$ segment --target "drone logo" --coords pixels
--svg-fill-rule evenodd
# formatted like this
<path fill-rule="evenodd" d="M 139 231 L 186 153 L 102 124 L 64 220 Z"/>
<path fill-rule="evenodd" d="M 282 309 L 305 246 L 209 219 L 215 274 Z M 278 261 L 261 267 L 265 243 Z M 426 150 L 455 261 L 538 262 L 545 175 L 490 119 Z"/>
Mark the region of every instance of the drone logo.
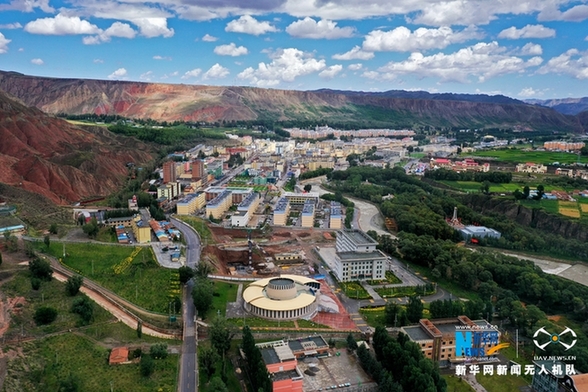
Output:
<path fill-rule="evenodd" d="M 559 334 L 552 334 L 547 331 L 543 327 L 534 332 L 533 339 L 534 343 L 539 349 L 544 350 L 547 345 L 551 344 L 560 344 L 565 347 L 565 352 L 571 348 L 576 344 L 577 340 L 577 335 L 573 330 L 568 327 L 562 332 Z M 574 338 L 574 340 L 569 344 L 562 342 L 560 338 L 563 334 L 571 333 Z M 540 333 L 544 334 L 549 336 L 549 340 L 544 343 L 539 343 L 537 339 L 536 339 Z"/>

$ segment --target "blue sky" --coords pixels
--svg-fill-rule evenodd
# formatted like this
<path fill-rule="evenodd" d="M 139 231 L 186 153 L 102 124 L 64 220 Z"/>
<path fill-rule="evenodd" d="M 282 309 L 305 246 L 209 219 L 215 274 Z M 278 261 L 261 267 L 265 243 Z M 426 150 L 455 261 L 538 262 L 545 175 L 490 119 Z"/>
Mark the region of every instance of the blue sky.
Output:
<path fill-rule="evenodd" d="M 588 96 L 588 1 L 550 0 L 363 0 L 156 0 L 149 2 L 134 0 L 0 0 L 0 69 L 41 76 L 85 78 L 214 85 L 236 85 L 303 90 L 324 88 L 371 91 L 382 91 L 394 89 L 470 93 L 502 94 L 521 99 L 534 98 L 544 99 Z"/>

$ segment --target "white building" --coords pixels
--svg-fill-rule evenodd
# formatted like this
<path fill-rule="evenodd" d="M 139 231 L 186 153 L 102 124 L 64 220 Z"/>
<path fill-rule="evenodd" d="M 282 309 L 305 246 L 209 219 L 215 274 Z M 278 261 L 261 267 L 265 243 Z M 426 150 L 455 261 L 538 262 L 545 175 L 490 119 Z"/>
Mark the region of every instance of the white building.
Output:
<path fill-rule="evenodd" d="M 335 274 L 339 281 L 370 280 L 380 280 L 385 278 L 385 269 L 387 257 L 380 251 L 376 249 L 377 242 L 365 233 L 359 230 L 343 230 L 337 232 L 336 247 Z"/>

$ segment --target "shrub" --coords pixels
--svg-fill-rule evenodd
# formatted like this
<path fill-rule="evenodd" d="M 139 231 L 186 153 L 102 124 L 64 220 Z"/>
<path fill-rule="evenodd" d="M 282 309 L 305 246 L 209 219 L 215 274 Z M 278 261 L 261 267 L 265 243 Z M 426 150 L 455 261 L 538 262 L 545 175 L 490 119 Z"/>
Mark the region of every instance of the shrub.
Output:
<path fill-rule="evenodd" d="M 152 357 L 147 355 L 141 357 L 140 364 L 140 369 L 141 375 L 145 377 L 149 377 L 153 372 L 155 367 L 155 364 Z"/>
<path fill-rule="evenodd" d="M 68 296 L 75 296 L 79 291 L 83 283 L 83 277 L 78 275 L 74 275 L 74 276 L 69 277 L 66 283 L 65 287 L 65 291 Z"/>
<path fill-rule="evenodd" d="M 34 320 L 37 325 L 46 325 L 52 323 L 57 317 L 58 313 L 56 309 L 49 307 L 39 307 L 35 312 L 34 317 L 33 315 Z"/>

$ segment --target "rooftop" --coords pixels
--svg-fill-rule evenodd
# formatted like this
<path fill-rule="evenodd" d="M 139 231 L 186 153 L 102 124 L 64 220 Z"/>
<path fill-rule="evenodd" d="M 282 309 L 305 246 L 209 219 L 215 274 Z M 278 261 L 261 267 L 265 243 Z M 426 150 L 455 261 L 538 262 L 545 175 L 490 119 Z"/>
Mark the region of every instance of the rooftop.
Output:
<path fill-rule="evenodd" d="M 288 380 L 290 379 L 299 378 L 302 376 L 295 369 L 291 370 L 283 371 L 273 373 L 273 380 L 276 381 Z"/>
<path fill-rule="evenodd" d="M 363 261 L 377 259 L 386 259 L 386 257 L 381 251 L 377 250 L 373 252 L 338 252 L 337 254 L 339 258 L 343 261 Z"/>
<path fill-rule="evenodd" d="M 406 326 L 402 328 L 404 332 L 408 335 L 411 340 L 416 341 L 428 340 L 432 340 L 432 338 L 422 329 L 420 325 L 415 325 L 417 326 Z"/>
<path fill-rule="evenodd" d="M 287 198 L 283 197 L 279 199 L 274 209 L 274 212 L 285 212 L 289 202 Z"/>
<path fill-rule="evenodd" d="M 197 193 L 191 193 L 187 195 L 181 200 L 180 200 L 176 203 L 179 205 L 184 205 L 189 203 L 194 199 L 198 197 L 201 193 L 201 192 Z"/>
<path fill-rule="evenodd" d="M 302 210 L 302 215 L 311 215 L 314 213 L 315 205 L 314 207 L 314 202 L 310 200 L 306 200 Z"/>
<path fill-rule="evenodd" d="M 318 199 L 319 197 L 319 193 L 317 192 L 297 193 L 293 192 L 284 192 L 284 197 L 288 198 L 295 197 L 315 198 Z"/>
<path fill-rule="evenodd" d="M 344 235 L 352 241 L 356 246 L 377 245 L 377 242 L 367 234 L 360 230 L 347 229 L 341 231 Z"/>
<path fill-rule="evenodd" d="M 259 195 L 257 193 L 253 192 L 251 192 L 239 203 L 238 208 L 239 209 L 243 209 L 243 208 L 247 209 L 254 201 L 258 199 Z"/>
<path fill-rule="evenodd" d="M 231 197 L 231 192 L 226 190 L 225 190 L 207 203 L 209 207 L 214 207 L 218 205 L 223 202 L 226 198 Z"/>

